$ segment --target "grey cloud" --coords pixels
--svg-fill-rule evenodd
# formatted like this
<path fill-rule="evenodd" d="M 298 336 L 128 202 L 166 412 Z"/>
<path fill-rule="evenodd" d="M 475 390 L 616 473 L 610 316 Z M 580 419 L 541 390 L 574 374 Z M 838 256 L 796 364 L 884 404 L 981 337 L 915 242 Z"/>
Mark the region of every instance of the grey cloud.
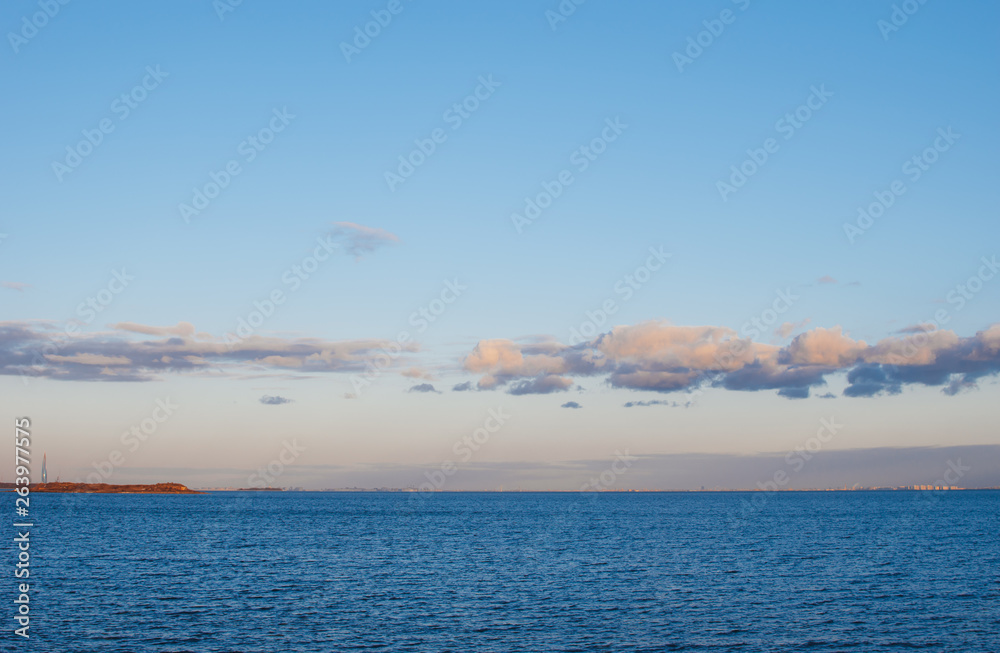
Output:
<path fill-rule="evenodd" d="M 639 407 L 646 407 L 660 405 L 674 407 L 679 407 L 683 405 L 675 401 L 653 400 L 649 400 L 647 401 L 633 401 L 627 402 L 622 405 L 626 408 Z"/>
<path fill-rule="evenodd" d="M 280 396 L 263 395 L 259 400 L 260 404 L 271 405 L 279 405 L 283 404 L 292 403 L 293 400 Z"/>
<path fill-rule="evenodd" d="M 367 360 L 390 342 L 378 340 L 329 341 L 313 338 L 283 338 L 259 336 L 230 340 L 208 336 L 204 334 L 136 339 L 138 333 L 174 334 L 179 331 L 173 327 L 145 327 L 129 323 L 121 329 L 110 332 L 68 334 L 67 327 L 50 322 L 0 322 L 0 374 L 68 380 L 133 382 L 154 380 L 167 373 L 194 374 L 226 374 L 268 371 L 276 373 L 302 375 L 311 373 L 364 371 Z M 416 344 L 403 345 L 404 352 L 416 351 Z"/>
<path fill-rule="evenodd" d="M 541 394 L 547 394 L 555 392 L 566 391 L 572 384 L 571 380 L 561 377 L 553 375 L 547 375 L 528 380 L 522 381 L 513 385 L 507 392 L 512 395 Z"/>

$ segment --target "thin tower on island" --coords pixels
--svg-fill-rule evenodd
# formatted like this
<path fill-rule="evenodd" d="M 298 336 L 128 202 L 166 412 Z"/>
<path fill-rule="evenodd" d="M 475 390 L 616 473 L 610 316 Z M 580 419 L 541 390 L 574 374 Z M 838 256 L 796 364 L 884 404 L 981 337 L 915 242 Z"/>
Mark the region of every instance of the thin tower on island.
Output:
<path fill-rule="evenodd" d="M 46 453 L 43 453 L 43 460 L 41 472 L 41 483 L 47 483 Z"/>

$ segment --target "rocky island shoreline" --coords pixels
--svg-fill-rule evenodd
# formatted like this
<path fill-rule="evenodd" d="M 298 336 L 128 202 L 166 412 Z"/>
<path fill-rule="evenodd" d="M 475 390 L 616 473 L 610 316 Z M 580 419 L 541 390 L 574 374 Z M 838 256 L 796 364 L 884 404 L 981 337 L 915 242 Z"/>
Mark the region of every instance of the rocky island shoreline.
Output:
<path fill-rule="evenodd" d="M 66 493 L 102 493 L 125 494 L 205 494 L 178 483 L 136 484 L 124 484 L 51 482 L 31 485 L 29 489 L 33 492 Z"/>

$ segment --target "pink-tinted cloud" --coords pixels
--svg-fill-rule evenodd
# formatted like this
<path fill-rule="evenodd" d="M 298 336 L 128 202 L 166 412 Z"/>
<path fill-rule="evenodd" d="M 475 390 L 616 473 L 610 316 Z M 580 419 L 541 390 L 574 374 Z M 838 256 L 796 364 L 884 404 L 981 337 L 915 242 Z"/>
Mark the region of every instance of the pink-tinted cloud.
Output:
<path fill-rule="evenodd" d="M 599 377 L 614 388 L 663 392 L 690 391 L 705 385 L 739 391 L 776 390 L 783 398 L 800 399 L 808 397 L 812 388 L 823 386 L 830 374 L 847 372 L 849 397 L 899 392 L 907 384 L 942 386 L 947 394 L 974 388 L 977 378 L 1000 373 L 1000 324 L 964 339 L 949 331 L 938 330 L 887 338 L 871 346 L 844 333 L 842 327 L 816 328 L 797 335 L 785 348 L 740 339 L 732 329 L 712 326 L 676 326 L 663 322 L 647 322 L 629 326 L 618 326 L 586 343 L 572 347 L 553 342 L 520 344 L 512 340 L 481 341 L 463 362 L 466 371 L 482 374 L 476 386 L 483 391 L 503 387 L 511 394 L 545 393 L 571 387 L 575 377 Z"/>
<path fill-rule="evenodd" d="M 837 326 L 830 329 L 817 328 L 796 336 L 783 352 L 782 361 L 794 365 L 818 365 L 834 367 L 842 367 L 855 363 L 866 348 L 866 344 L 862 341 L 855 341 L 843 334 L 841 327 Z"/>
<path fill-rule="evenodd" d="M 775 334 L 781 338 L 786 338 L 792 334 L 793 332 L 805 327 L 811 322 L 811 318 L 806 318 L 798 323 L 788 322 L 784 322 L 775 330 Z"/>
<path fill-rule="evenodd" d="M 170 335 L 185 336 L 190 336 L 195 334 L 195 328 L 190 322 L 178 322 L 177 325 L 169 327 L 161 327 L 145 325 L 132 322 L 121 322 L 111 325 L 111 328 L 117 330 L 138 333 L 147 335 L 166 336 Z"/>

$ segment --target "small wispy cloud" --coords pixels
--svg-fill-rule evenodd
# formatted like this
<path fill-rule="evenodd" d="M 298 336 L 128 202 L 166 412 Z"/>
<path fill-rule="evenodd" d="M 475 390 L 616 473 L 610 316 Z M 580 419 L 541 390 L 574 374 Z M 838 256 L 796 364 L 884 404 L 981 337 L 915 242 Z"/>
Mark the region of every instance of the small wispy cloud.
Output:
<path fill-rule="evenodd" d="M 580 404 L 574 401 L 570 401 L 561 405 L 562 408 L 577 409 L 583 408 Z"/>
<path fill-rule="evenodd" d="M 914 325 L 908 326 L 898 330 L 897 333 L 905 334 L 926 333 L 934 331 L 937 329 L 937 325 L 933 323 L 919 323 Z"/>
<path fill-rule="evenodd" d="M 473 382 L 468 381 L 453 385 L 452 391 L 458 392 L 467 391 L 471 391 L 475 389 Z"/>
<path fill-rule="evenodd" d="M 433 380 L 433 375 L 423 369 L 416 367 L 412 367 L 400 372 L 401 375 L 408 378 L 428 380 Z"/>
<path fill-rule="evenodd" d="M 168 327 L 162 327 L 147 325 L 131 322 L 122 322 L 111 325 L 112 329 L 148 335 L 161 336 L 191 336 L 195 334 L 195 328 L 191 323 L 182 321 L 176 325 Z"/>
<path fill-rule="evenodd" d="M 280 405 L 294 402 L 293 400 L 281 396 L 263 395 L 259 400 L 260 403 L 266 405 Z"/>
<path fill-rule="evenodd" d="M 0 283 L 0 285 L 5 288 L 22 292 L 27 289 L 32 287 L 31 284 L 20 282 L 14 282 L 7 281 Z"/>
<path fill-rule="evenodd" d="M 539 394 L 546 394 L 568 390 L 572 385 L 571 379 L 555 375 L 545 375 L 533 379 L 522 381 L 512 386 L 507 392 L 512 395 Z"/>
<path fill-rule="evenodd" d="M 675 401 L 674 402 L 662 400 L 650 400 L 648 401 L 632 401 L 624 403 L 624 407 L 628 408 L 637 407 L 646 407 L 658 405 L 677 407 L 685 405 Z"/>
<path fill-rule="evenodd" d="M 413 393 L 434 393 L 441 394 L 433 385 L 428 383 L 424 383 L 413 386 L 409 388 L 408 392 Z"/>
<path fill-rule="evenodd" d="M 775 330 L 775 334 L 782 338 L 787 338 L 793 332 L 806 326 L 812 321 L 809 317 L 799 322 L 784 322 Z"/>
<path fill-rule="evenodd" d="M 816 280 L 820 284 L 836 284 L 837 280 L 829 275 L 825 275 Z"/>
<path fill-rule="evenodd" d="M 345 252 L 358 258 L 388 244 L 399 242 L 398 236 L 380 228 L 369 227 L 350 222 L 334 222 L 335 228 L 331 236 L 339 241 Z"/>

